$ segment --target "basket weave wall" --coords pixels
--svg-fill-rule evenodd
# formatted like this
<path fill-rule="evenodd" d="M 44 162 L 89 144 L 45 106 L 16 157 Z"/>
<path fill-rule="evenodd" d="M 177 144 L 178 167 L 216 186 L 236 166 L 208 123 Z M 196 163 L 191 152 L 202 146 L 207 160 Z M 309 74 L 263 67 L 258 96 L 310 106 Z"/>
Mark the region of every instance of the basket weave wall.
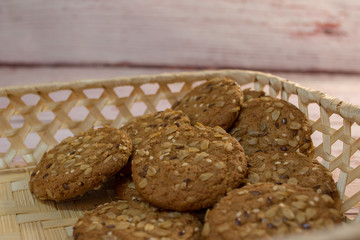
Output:
<path fill-rule="evenodd" d="M 82 214 L 83 210 L 90 209 L 100 203 L 109 201 L 114 198 L 111 183 L 101 190 L 102 194 L 92 192 L 79 199 L 60 203 L 49 201 L 39 201 L 32 196 L 28 188 L 29 174 L 44 153 L 69 134 L 75 134 L 93 127 L 107 124 L 118 128 L 132 116 L 164 109 L 183 97 L 185 93 L 201 81 L 217 76 L 225 76 L 233 78 L 243 87 L 247 86 L 257 90 L 264 89 L 271 96 L 294 102 L 311 120 L 313 133 L 320 134 L 321 140 L 313 151 L 314 157 L 318 158 L 334 174 L 341 197 L 344 201 L 343 212 L 348 212 L 348 221 L 360 222 L 358 205 L 360 198 L 360 191 L 352 186 L 360 176 L 360 169 L 357 152 L 360 146 L 360 138 L 352 136 L 352 128 L 360 125 L 360 107 L 346 103 L 320 92 L 303 87 L 273 75 L 258 72 L 235 70 L 223 70 L 221 71 L 207 71 L 188 73 L 168 74 L 99 80 L 86 80 L 67 83 L 59 83 L 1 88 L 0 93 L 0 147 L 0 196 L 0 239 L 71 239 L 73 225 Z M 328 234 L 326 239 L 344 239 L 344 237 L 360 236 L 357 224 L 353 227 L 348 226 L 334 230 L 334 234 Z M 341 126 L 335 129 L 332 125 L 332 116 L 337 116 Z M 341 144 L 342 151 L 336 154 L 332 151 L 335 144 Z M 157 92 L 149 92 L 147 86 L 157 87 Z M 308 239 L 320 239 L 318 237 L 309 235 Z M 349 188 L 352 194 L 347 196 Z M 83 120 L 78 116 L 84 116 Z"/>

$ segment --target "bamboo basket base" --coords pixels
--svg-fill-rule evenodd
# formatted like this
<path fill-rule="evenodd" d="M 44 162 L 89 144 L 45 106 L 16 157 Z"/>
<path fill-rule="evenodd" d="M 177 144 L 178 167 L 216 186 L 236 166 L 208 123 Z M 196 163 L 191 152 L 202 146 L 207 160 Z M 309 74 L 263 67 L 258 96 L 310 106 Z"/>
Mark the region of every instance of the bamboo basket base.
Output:
<path fill-rule="evenodd" d="M 72 228 L 78 218 L 82 216 L 84 211 L 92 209 L 101 204 L 112 201 L 117 199 L 114 192 L 115 177 L 111 178 L 101 189 L 88 192 L 84 196 L 61 202 L 49 201 L 44 201 L 36 199 L 29 191 L 28 182 L 30 178 L 29 173 L 8 173 L 0 175 L 0 194 L 1 198 L 0 213 L 0 222 L 3 229 L 0 233 L 0 239 L 72 239 Z"/>

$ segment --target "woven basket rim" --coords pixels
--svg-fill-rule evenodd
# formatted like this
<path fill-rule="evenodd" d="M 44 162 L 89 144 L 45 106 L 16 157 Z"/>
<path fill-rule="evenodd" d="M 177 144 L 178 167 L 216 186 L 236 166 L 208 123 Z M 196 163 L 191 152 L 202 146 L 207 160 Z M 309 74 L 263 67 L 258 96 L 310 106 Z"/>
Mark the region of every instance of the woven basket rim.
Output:
<path fill-rule="evenodd" d="M 0 88 L 0 97 L 5 97 L 11 94 L 19 95 L 43 92 L 52 92 L 71 89 L 74 90 L 88 88 L 110 87 L 123 86 L 130 83 L 133 84 L 156 83 L 164 81 L 169 82 L 190 82 L 196 79 L 207 78 L 219 76 L 230 76 L 238 74 L 247 74 L 251 78 L 255 77 L 255 82 L 259 78 L 263 78 L 263 81 L 269 81 L 269 84 L 273 83 L 271 79 L 275 79 L 296 89 L 297 94 L 301 91 L 312 93 L 314 97 L 310 101 L 315 102 L 322 106 L 327 110 L 331 111 L 338 114 L 344 118 L 355 122 L 360 126 L 360 106 L 346 101 L 341 100 L 328 94 L 311 88 L 305 87 L 281 77 L 268 73 L 257 71 L 234 69 L 223 69 L 221 70 L 215 70 L 195 71 L 157 74 L 144 74 L 135 76 L 91 79 L 84 79 L 66 82 L 57 82 L 34 84 L 9 86 Z"/>

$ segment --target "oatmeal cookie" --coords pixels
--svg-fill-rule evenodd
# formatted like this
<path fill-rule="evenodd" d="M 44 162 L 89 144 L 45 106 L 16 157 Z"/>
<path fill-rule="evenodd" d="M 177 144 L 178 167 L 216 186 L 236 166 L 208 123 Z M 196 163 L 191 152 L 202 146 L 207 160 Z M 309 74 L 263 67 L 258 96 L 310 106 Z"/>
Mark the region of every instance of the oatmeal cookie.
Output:
<path fill-rule="evenodd" d="M 166 209 L 181 211 L 197 210 L 211 206 L 228 191 L 237 187 L 242 183 L 246 174 L 246 159 L 241 145 L 223 129 L 220 127 L 211 128 L 198 123 L 194 126 L 185 125 L 165 128 L 149 136 L 146 142 L 137 148 L 133 156 L 132 167 L 133 178 L 136 188 L 145 199 L 154 205 Z"/>
<path fill-rule="evenodd" d="M 194 216 L 188 213 L 170 212 L 158 209 L 145 202 L 120 200 L 102 205 L 91 211 L 86 213 L 78 221 L 75 225 L 73 234 L 75 240 L 90 239 L 118 239 L 127 240 L 166 239 L 182 240 L 191 239 L 195 240 L 200 238 L 201 224 Z"/>
<path fill-rule="evenodd" d="M 83 195 L 90 190 L 99 188 L 103 182 L 118 172 L 127 162 L 132 150 L 132 143 L 127 133 L 120 130 L 108 127 L 105 127 L 83 132 L 76 136 L 67 138 L 44 155 L 32 173 L 29 184 L 31 192 L 38 198 L 42 200 L 49 199 L 59 201 L 64 200 Z"/>
<path fill-rule="evenodd" d="M 272 149 L 286 152 L 297 151 L 305 155 L 309 156 L 313 146 L 311 138 L 311 128 L 308 120 L 305 115 L 297 107 L 286 101 L 269 97 L 258 98 L 252 99 L 244 103 L 241 113 L 230 131 L 230 134 L 237 139 L 245 150 L 246 155 L 250 155 L 258 151 L 267 151 Z"/>
<path fill-rule="evenodd" d="M 218 77 L 210 80 L 196 87 L 192 90 L 181 100 L 171 107 L 176 110 L 181 110 L 188 115 L 192 123 L 200 122 L 204 125 L 212 127 L 219 126 L 226 130 L 229 129 L 238 116 L 240 110 L 240 106 L 243 101 L 243 94 L 241 88 L 234 80 L 222 77 Z"/>
<path fill-rule="evenodd" d="M 308 188 L 285 184 L 277 185 L 273 183 L 258 183 L 234 190 L 218 202 L 213 209 L 209 210 L 205 218 L 202 234 L 205 240 L 220 239 L 239 239 L 244 240 L 265 239 L 290 233 L 300 233 L 312 229 L 329 228 L 342 221 L 341 214 L 336 208 L 333 199 L 327 195 L 317 193 Z"/>
<path fill-rule="evenodd" d="M 337 204 L 339 210 L 341 206 L 341 202 L 336 185 L 329 170 L 319 163 L 316 159 L 312 159 L 301 154 L 295 153 L 288 153 L 273 151 L 267 152 L 258 152 L 248 156 L 248 175 L 245 181 L 249 184 L 261 182 L 288 183 L 288 184 L 297 185 L 304 187 L 312 188 L 319 193 L 331 196 Z"/>

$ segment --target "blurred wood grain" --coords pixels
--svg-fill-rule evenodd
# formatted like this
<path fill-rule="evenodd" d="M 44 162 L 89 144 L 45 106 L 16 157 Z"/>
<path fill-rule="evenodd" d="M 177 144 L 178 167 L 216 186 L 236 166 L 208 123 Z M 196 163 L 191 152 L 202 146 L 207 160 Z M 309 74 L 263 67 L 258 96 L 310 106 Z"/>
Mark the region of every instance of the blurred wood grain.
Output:
<path fill-rule="evenodd" d="M 321 0 L 315 1 L 265 0 L 218 0 L 196 1 L 189 0 L 119 1 L 112 0 L 104 1 L 91 0 L 67 1 L 43 0 L 6 0 L 0 2 L 0 64 L 51 64 L 67 65 L 102 64 L 140 66 L 182 66 L 205 67 L 239 67 L 243 68 L 292 71 L 360 72 L 360 0 Z"/>

